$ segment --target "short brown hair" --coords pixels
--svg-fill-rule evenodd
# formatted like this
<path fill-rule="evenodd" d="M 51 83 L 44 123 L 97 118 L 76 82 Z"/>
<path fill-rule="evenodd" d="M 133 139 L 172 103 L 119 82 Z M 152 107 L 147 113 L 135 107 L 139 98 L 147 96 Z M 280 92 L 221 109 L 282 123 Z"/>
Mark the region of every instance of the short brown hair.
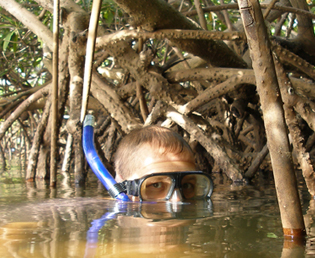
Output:
<path fill-rule="evenodd" d="M 114 163 L 117 176 L 118 175 L 123 179 L 130 177 L 141 165 L 141 163 L 145 154 L 142 150 L 145 145 L 148 145 L 157 150 L 157 155 L 165 155 L 169 153 L 177 155 L 188 153 L 193 159 L 194 155 L 188 143 L 177 133 L 171 129 L 159 126 L 153 125 L 134 130 L 123 138 L 119 145 L 117 150 L 115 154 L 115 158 Z"/>

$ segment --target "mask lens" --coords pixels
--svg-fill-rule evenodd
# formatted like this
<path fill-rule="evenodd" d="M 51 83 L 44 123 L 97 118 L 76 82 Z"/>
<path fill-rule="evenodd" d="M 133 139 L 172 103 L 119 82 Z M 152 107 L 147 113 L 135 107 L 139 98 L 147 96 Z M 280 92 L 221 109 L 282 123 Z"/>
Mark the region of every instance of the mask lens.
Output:
<path fill-rule="evenodd" d="M 168 197 L 169 193 L 173 190 L 174 186 L 172 178 L 168 176 L 153 176 L 146 178 L 142 183 L 140 191 L 141 195 L 143 201 L 156 200 L 164 200 Z"/>
<path fill-rule="evenodd" d="M 206 197 L 210 191 L 211 184 L 210 180 L 207 176 L 200 174 L 190 174 L 183 177 L 181 183 L 182 194 L 185 199 L 200 199 Z"/>

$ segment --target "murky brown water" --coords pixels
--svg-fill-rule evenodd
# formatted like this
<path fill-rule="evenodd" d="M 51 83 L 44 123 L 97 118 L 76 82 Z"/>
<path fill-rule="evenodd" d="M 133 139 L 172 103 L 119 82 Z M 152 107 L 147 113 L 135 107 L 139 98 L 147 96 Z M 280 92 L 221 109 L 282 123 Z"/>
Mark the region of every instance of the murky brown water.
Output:
<path fill-rule="evenodd" d="M 222 258 L 251 257 L 314 257 L 315 250 L 312 246 L 315 239 L 315 226 L 313 222 L 315 215 L 315 208 L 314 201 L 309 201 L 309 197 L 302 184 L 300 190 L 308 236 L 305 247 L 294 246 L 291 241 L 283 241 L 281 223 L 273 184 L 271 178 L 263 178 L 258 187 L 254 185 L 240 186 L 232 186 L 224 179 L 218 176 L 214 179 L 215 189 L 210 202 L 197 202 L 175 206 L 163 203 L 156 204 L 148 203 L 119 203 L 114 200 L 110 200 L 104 190 L 97 190 L 96 185 L 85 188 L 65 189 L 60 187 L 56 190 L 49 190 L 45 185 L 5 184 L 0 182 L 0 253 L 2 258 L 11 257 L 123 257 L 173 257 L 218 257 Z"/>

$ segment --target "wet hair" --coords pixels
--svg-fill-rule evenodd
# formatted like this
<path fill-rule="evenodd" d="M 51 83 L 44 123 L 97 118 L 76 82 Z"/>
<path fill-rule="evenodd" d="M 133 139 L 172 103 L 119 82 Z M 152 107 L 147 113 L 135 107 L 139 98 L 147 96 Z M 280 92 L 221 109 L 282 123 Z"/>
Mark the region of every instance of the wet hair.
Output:
<path fill-rule="evenodd" d="M 114 163 L 117 176 L 118 175 L 124 180 L 132 175 L 136 170 L 140 168 L 149 146 L 157 155 L 161 156 L 169 154 L 178 155 L 188 154 L 194 161 L 194 155 L 188 143 L 177 133 L 169 128 L 153 125 L 134 130 L 124 137 L 120 143 L 114 157 Z"/>

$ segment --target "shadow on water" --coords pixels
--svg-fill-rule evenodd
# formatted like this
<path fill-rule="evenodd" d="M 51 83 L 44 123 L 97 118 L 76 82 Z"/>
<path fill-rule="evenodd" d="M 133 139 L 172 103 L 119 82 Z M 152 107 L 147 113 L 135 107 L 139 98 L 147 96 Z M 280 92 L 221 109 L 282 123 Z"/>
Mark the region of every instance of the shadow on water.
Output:
<path fill-rule="evenodd" d="M 313 221 L 315 217 L 315 205 L 314 200 L 308 200 L 304 186 L 300 185 L 300 190 L 308 236 L 306 247 L 295 242 L 283 239 L 280 216 L 272 180 L 264 178 L 260 183 L 244 186 L 231 186 L 227 180 L 219 175 L 214 176 L 215 189 L 210 201 L 201 201 L 174 205 L 167 203 L 121 203 L 110 199 L 105 190 L 98 188 L 96 183 L 84 188 L 64 188 L 60 187 L 55 190 L 49 189 L 46 184 L 16 183 L 0 183 L 0 252 L 2 258 L 11 257 L 153 257 L 216 257 L 220 258 L 253 257 L 311 257 L 315 254 L 313 246 L 315 239 L 315 227 Z"/>

